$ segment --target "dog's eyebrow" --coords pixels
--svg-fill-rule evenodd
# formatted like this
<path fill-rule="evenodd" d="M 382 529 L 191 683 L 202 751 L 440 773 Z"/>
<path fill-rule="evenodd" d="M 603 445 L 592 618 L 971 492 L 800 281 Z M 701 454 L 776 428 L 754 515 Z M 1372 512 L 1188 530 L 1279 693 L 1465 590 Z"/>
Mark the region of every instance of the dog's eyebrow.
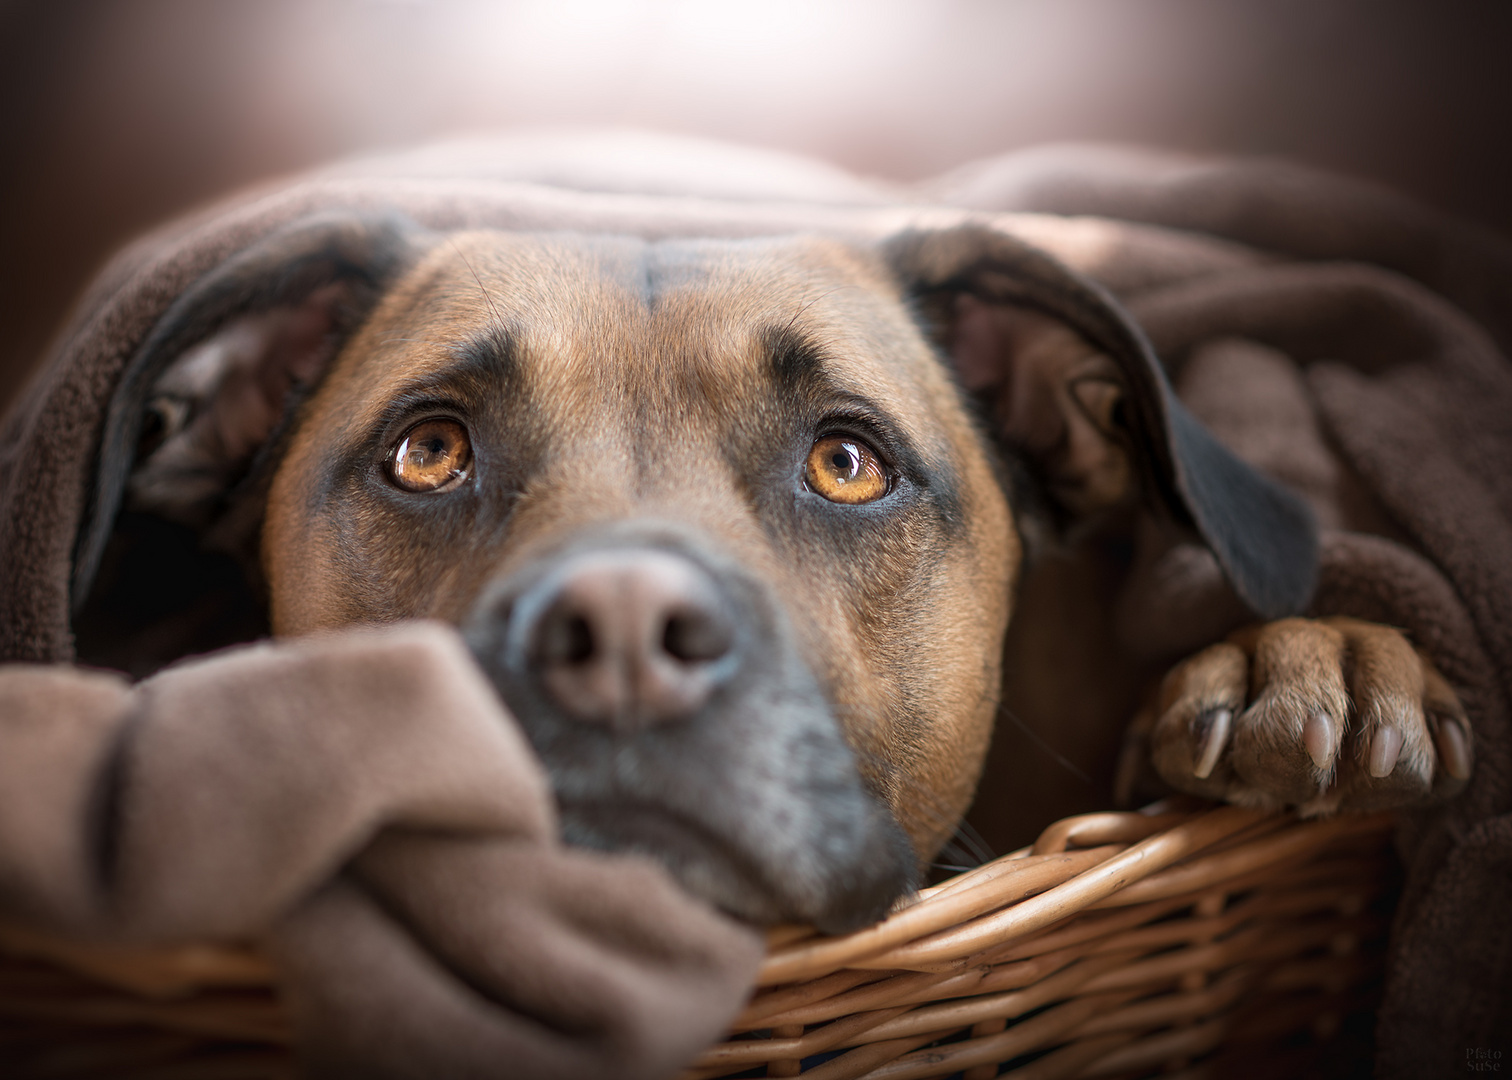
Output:
<path fill-rule="evenodd" d="M 519 361 L 519 340 L 511 329 L 495 321 L 471 336 L 449 346 L 447 350 L 454 362 L 446 371 L 447 377 L 456 378 L 509 379 L 517 373 Z"/>
<path fill-rule="evenodd" d="M 424 342 L 438 347 L 439 357 L 430 357 L 420 368 L 389 389 L 381 416 L 376 418 L 380 426 L 388 424 L 421 401 L 430 401 L 438 396 L 450 398 L 460 394 L 463 399 L 484 398 L 496 393 L 516 380 L 520 369 L 517 339 L 509 328 L 494 323 L 469 336 L 448 343 Z"/>
<path fill-rule="evenodd" d="M 796 390 L 824 373 L 826 350 L 806 334 L 790 325 L 768 327 L 760 336 L 770 361 L 773 376 L 778 385 L 787 390 Z"/>

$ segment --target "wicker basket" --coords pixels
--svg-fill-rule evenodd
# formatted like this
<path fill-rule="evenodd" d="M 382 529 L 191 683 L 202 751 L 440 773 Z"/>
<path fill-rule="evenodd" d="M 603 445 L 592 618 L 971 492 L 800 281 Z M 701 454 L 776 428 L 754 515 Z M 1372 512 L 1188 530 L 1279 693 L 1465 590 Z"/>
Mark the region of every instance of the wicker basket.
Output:
<path fill-rule="evenodd" d="M 1346 1016 L 1370 1010 L 1379 978 L 1394 875 L 1387 817 L 1342 817 L 1316 823 L 1234 807 L 1196 808 L 1165 804 L 1141 812 L 1094 814 L 1057 821 L 1033 845 L 930 888 L 882 923 L 845 937 L 821 937 L 801 927 L 775 930 L 754 998 L 733 1025 L 731 1038 L 708 1051 L 684 1075 L 685 1080 L 730 1076 L 804 1076 L 816 1080 L 997 1076 L 1039 1080 L 1050 1077 L 1231 1076 L 1244 1071 L 1296 1073 Z M 209 948 L 157 951 L 87 948 L 0 926 L 0 1057 L 8 1075 L 242 1078 L 286 1076 L 290 1067 L 288 1035 L 270 968 L 251 950 Z"/>

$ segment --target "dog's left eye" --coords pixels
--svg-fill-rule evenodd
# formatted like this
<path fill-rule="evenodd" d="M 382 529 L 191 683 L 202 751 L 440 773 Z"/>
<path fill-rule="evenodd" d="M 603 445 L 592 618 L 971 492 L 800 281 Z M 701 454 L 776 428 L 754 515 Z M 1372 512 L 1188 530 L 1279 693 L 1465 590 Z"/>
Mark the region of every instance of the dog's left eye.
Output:
<path fill-rule="evenodd" d="M 421 422 L 408 430 L 393 448 L 387 463 L 389 477 L 398 487 L 411 492 L 426 492 L 435 491 L 466 478 L 471 462 L 471 446 L 466 430 L 458 421 L 447 419 L 433 419 Z"/>
<path fill-rule="evenodd" d="M 850 505 L 869 503 L 887 494 L 891 486 L 891 479 L 878 454 L 865 442 L 852 436 L 833 434 L 818 438 L 810 451 L 805 466 L 805 480 L 809 488 L 829 501 Z"/>

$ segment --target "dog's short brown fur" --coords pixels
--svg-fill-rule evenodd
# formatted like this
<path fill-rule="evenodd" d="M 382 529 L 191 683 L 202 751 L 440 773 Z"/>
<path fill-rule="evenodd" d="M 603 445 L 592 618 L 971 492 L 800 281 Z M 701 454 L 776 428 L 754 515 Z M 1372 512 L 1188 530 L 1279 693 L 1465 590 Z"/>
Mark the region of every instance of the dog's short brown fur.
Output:
<path fill-rule="evenodd" d="M 374 619 L 427 616 L 464 624 L 485 587 L 585 532 L 626 521 L 675 522 L 752 572 L 788 602 L 786 612 L 832 701 L 844 704 L 848 739 L 872 788 L 882 793 L 919 852 L 944 842 L 970 800 L 995 710 L 998 651 L 1020 552 L 1003 494 L 959 397 L 876 268 L 834 244 L 666 245 L 660 251 L 636 241 L 520 238 L 487 233 L 456 236 L 438 246 L 384 299 L 310 402 L 271 489 L 264 542 L 276 633 L 292 634 Z M 465 403 L 480 465 L 510 477 L 508 517 L 447 528 L 434 513 L 410 516 L 360 489 L 315 505 L 309 494 L 353 447 L 380 454 L 432 405 L 384 425 L 384 410 L 417 388 Z M 765 511 L 752 473 L 774 472 L 791 488 L 784 464 L 861 399 L 928 463 L 941 486 L 904 516 L 849 537 L 836 524 Z M 511 370 L 504 378 L 459 367 L 456 342 L 489 342 L 507 328 Z M 366 445 L 380 426 L 387 433 L 380 446 Z M 848 511 L 809 499 L 836 518 Z"/>
<path fill-rule="evenodd" d="M 444 236 L 341 221 L 294 231 L 233 272 L 244 282 L 278 273 L 295 282 L 333 233 L 358 251 L 302 284 L 200 317 L 191 301 L 138 404 L 157 425 L 136 456 L 131 505 L 194 527 L 224 547 L 259 551 L 275 633 L 295 634 L 425 616 L 461 625 L 554 774 L 570 837 L 646 849 L 666 859 L 695 890 L 753 920 L 811 919 L 836 929 L 879 914 L 950 835 L 972 798 L 999 704 L 1003 641 L 1028 544 L 1048 533 L 1118 529 L 1141 513 L 1170 519 L 1174 469 L 1149 447 L 1165 445 L 1136 374 L 1075 322 L 1076 302 L 999 290 L 973 268 L 985 241 L 976 233 L 874 244 L 827 238 L 653 242 L 621 237 L 470 232 Z M 1347 621 L 1284 619 L 1245 630 L 1177 667 L 1135 729 L 1167 784 L 1214 797 L 1322 811 L 1398 804 L 1453 791 L 1470 769 L 1469 728 L 1451 690 L 1394 630 Z M 677 721 L 584 728 L 561 722 L 537 676 L 506 660 L 517 605 L 602 552 L 653 552 L 694 568 L 752 628 L 740 661 L 761 685 L 734 682 Z M 389 478 L 395 446 L 424 419 L 456 420 L 471 439 L 472 465 L 461 479 L 433 492 L 403 492 Z M 816 440 L 834 432 L 872 445 L 891 473 L 887 494 L 862 506 L 828 502 L 805 481 L 804 462 Z M 645 826 L 626 826 L 591 808 L 600 796 Z M 1231 528 L 1266 530 L 1257 511 Z"/>

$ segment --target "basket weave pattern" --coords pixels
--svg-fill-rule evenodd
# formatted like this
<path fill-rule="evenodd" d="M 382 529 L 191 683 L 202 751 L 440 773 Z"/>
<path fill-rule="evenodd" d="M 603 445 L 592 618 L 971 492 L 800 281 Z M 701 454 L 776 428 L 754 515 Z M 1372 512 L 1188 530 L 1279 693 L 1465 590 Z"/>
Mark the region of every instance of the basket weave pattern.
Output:
<path fill-rule="evenodd" d="M 1221 1057 L 1189 1065 L 1223 1047 L 1230 1055 L 1309 1029 L 1323 1035 L 1341 1015 L 1368 1004 L 1385 928 L 1379 902 L 1392 886 L 1385 817 L 1346 817 L 1314 822 L 1233 807 L 1172 811 L 1156 807 L 1141 813 L 1105 813 L 1066 819 L 1049 827 L 1035 844 L 928 889 L 883 922 L 848 936 L 822 937 L 800 927 L 774 930 L 756 994 L 721 1042 L 683 1074 L 683 1080 L 743 1075 L 852 1078 L 992 1077 L 1009 1061 L 1018 1080 L 1180 1071 L 1184 1077 L 1225 1075 Z M 212 947 L 154 950 L 82 946 L 0 924 L 0 1062 L 23 1075 L 272 1078 L 290 1073 L 289 1037 L 272 970 L 254 950 Z"/>
<path fill-rule="evenodd" d="M 1388 819 L 1377 815 L 1313 822 L 1234 807 L 1163 814 L 1158 807 L 1141 814 L 1109 813 L 1066 819 L 1047 828 L 1035 845 L 948 880 L 874 927 L 841 938 L 819 938 L 797 929 L 775 934 L 752 1001 L 733 1025 L 733 1038 L 706 1053 L 684 1080 L 753 1073 L 830 1080 L 861 1077 L 894 1080 L 962 1075 L 968 1080 L 998 1076 L 1000 1063 L 1027 1059 L 1008 1074 L 1023 1080 L 1078 1076 L 1120 1076 L 1175 1069 L 1224 1045 L 1248 1042 L 1267 1047 L 1297 1030 L 1326 1034 L 1342 1014 L 1369 1003 L 1366 988 L 1379 973 L 1379 951 L 1361 947 L 1384 937 L 1384 920 L 1375 903 L 1389 890 Z"/>

